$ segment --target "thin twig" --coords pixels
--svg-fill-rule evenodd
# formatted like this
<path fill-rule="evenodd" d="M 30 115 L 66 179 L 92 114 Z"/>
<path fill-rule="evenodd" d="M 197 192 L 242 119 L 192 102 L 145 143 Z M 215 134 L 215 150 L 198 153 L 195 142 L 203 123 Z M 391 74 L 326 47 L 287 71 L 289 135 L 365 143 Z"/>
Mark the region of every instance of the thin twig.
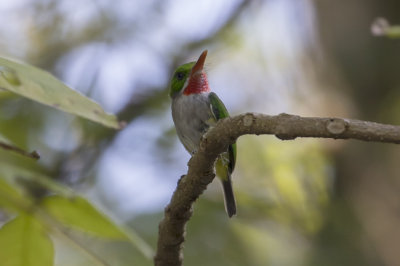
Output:
<path fill-rule="evenodd" d="M 6 150 L 12 151 L 24 156 L 37 160 L 41 157 L 40 156 L 36 151 L 28 152 L 18 147 L 5 143 L 0 141 L 0 148 L 2 148 Z"/>

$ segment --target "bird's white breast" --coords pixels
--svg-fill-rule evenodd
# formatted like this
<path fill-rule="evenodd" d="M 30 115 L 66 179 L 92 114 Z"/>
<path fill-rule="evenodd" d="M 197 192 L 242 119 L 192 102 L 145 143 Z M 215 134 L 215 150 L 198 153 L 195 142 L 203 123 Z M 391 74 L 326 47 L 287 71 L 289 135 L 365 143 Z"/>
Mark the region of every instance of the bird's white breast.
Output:
<path fill-rule="evenodd" d="M 191 154 L 197 151 L 201 137 L 209 127 L 210 119 L 213 117 L 210 106 L 210 102 L 208 98 L 209 92 L 205 93 L 186 95 L 180 95 L 173 100 L 172 105 L 172 114 L 178 136 L 185 147 Z"/>

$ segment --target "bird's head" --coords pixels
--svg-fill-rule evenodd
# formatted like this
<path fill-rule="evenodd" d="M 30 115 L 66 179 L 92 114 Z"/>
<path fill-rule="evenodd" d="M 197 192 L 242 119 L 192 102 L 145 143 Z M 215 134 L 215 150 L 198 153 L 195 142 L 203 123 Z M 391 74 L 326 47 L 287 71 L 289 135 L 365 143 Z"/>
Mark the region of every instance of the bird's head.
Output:
<path fill-rule="evenodd" d="M 205 92 L 209 92 L 210 90 L 209 88 L 206 74 L 203 69 L 205 61 L 207 54 L 207 50 L 204 50 L 197 61 L 184 64 L 178 67 L 174 73 L 171 83 L 170 90 L 170 97 L 173 98 L 181 94 L 187 95 Z"/>

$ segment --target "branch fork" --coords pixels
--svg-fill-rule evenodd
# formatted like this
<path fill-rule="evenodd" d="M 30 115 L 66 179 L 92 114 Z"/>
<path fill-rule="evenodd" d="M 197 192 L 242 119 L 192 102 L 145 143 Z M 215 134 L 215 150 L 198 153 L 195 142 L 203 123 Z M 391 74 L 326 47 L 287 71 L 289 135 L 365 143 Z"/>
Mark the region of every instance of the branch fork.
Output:
<path fill-rule="evenodd" d="M 181 266 L 183 259 L 183 243 L 185 239 L 186 224 L 192 215 L 192 205 L 212 181 L 215 176 L 214 171 L 214 163 L 218 155 L 226 150 L 229 145 L 235 142 L 238 137 L 249 134 L 259 135 L 264 134 L 272 134 L 282 140 L 292 140 L 298 137 L 331 138 L 336 139 L 353 139 L 378 142 L 400 144 L 400 126 L 390 125 L 358 120 L 334 118 L 303 117 L 283 113 L 276 116 L 272 116 L 261 114 L 248 113 L 222 119 L 204 135 L 198 151 L 193 155 L 188 164 L 188 175 L 182 176 L 168 206 L 165 209 L 165 215 L 159 226 L 159 233 L 157 251 L 154 261 L 156 266 Z"/>

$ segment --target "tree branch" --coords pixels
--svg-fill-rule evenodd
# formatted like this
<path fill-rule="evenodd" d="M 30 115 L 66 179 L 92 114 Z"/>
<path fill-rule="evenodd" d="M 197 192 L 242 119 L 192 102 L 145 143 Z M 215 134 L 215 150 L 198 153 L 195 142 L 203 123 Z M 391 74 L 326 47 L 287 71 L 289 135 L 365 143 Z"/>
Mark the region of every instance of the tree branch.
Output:
<path fill-rule="evenodd" d="M 12 151 L 19 154 L 36 160 L 40 159 L 40 155 L 36 151 L 28 152 L 14 145 L 10 144 L 0 141 L 0 148 L 7 150 Z"/>
<path fill-rule="evenodd" d="M 286 114 L 282 114 L 275 116 L 247 113 L 219 121 L 216 126 L 209 130 L 203 137 L 198 152 L 192 156 L 188 164 L 188 173 L 181 178 L 169 204 L 165 209 L 165 215 L 159 226 L 159 231 L 157 251 L 154 261 L 156 266 L 173 265 L 182 265 L 183 256 L 182 251 L 186 224 L 192 214 L 192 205 L 203 192 L 214 177 L 214 162 L 218 155 L 226 150 L 229 145 L 235 142 L 238 137 L 248 134 L 272 134 L 283 140 L 290 140 L 300 137 L 331 138 L 336 139 L 351 139 L 400 144 L 400 126 L 388 125 L 365 121 L 336 118 L 325 118 L 303 117 Z"/>

